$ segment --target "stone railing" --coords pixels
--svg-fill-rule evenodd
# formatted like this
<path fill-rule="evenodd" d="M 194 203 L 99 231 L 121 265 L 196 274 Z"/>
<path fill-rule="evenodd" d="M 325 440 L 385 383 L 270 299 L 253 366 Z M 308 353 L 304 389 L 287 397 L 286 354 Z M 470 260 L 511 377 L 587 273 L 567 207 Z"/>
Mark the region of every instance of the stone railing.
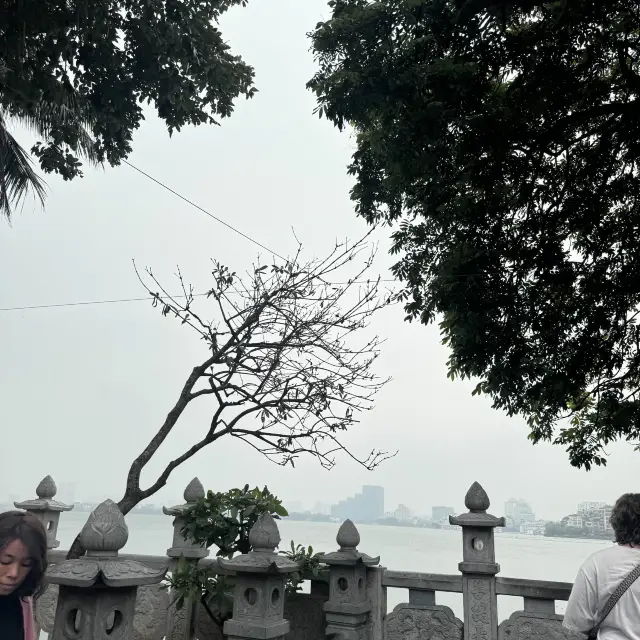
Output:
<path fill-rule="evenodd" d="M 556 614 L 556 601 L 567 601 L 572 584 L 502 577 L 497 577 L 499 566 L 495 560 L 494 530 L 504 524 L 504 519 L 489 515 L 489 498 L 476 482 L 464 498 L 468 513 L 450 519 L 462 529 L 463 557 L 454 575 L 394 571 L 379 566 L 379 560 L 359 552 L 360 536 L 354 524 L 347 520 L 337 531 L 338 552 L 321 554 L 321 562 L 329 568 L 325 578 L 311 580 L 310 592 L 284 597 L 285 577 L 299 567 L 275 551 L 280 539 L 275 520 L 263 516 L 251 532 L 253 552 L 227 561 L 207 557 L 208 551 L 189 543 L 180 536 L 185 510 L 205 493 L 197 479 L 185 489 L 185 504 L 164 511 L 174 517 L 174 541 L 166 556 L 125 555 L 119 553 L 126 541 L 126 525 L 116 506 L 108 501 L 96 509 L 83 529 L 85 557 L 67 562 L 65 551 L 58 551 L 56 538 L 59 515 L 70 508 L 54 500 L 56 487 L 49 476 L 37 488 L 38 499 L 15 505 L 38 515 L 45 522 L 49 536 L 50 586 L 36 604 L 36 617 L 44 638 L 47 632 L 53 640 L 83 640 L 96 637 L 143 640 L 218 640 L 224 636 L 197 602 L 176 609 L 169 589 L 160 582 L 165 572 L 172 569 L 179 558 L 208 567 L 213 572 L 231 576 L 235 585 L 233 618 L 225 623 L 224 635 L 231 640 L 247 638 L 286 638 L 290 640 L 319 640 L 325 636 L 346 640 L 572 640 L 576 638 L 562 627 L 562 616 Z M 522 609 L 500 623 L 498 619 L 498 596 L 522 597 Z M 450 608 L 437 603 L 437 593 L 462 593 L 463 619 L 458 619 Z M 388 589 L 408 590 L 408 601 L 387 611 Z"/>

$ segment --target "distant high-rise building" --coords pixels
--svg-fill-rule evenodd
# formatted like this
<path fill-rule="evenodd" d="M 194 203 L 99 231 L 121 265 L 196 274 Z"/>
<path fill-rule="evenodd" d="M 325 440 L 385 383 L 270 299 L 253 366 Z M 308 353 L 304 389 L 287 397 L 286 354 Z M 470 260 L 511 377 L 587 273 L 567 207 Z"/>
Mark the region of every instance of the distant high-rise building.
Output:
<path fill-rule="evenodd" d="M 579 504 L 579 510 L 577 514 L 572 514 L 571 518 L 573 522 L 582 521 L 582 527 L 603 532 L 611 530 L 610 517 L 611 519 L 612 506 L 601 502 L 587 502 Z M 577 526 L 574 523 L 567 526 Z"/>
<path fill-rule="evenodd" d="M 373 521 L 382 518 L 384 515 L 384 488 L 380 486 L 366 485 L 362 489 L 362 496 L 366 517 L 365 519 Z"/>
<path fill-rule="evenodd" d="M 393 514 L 393 517 L 400 522 L 409 522 L 412 517 L 412 513 L 410 509 L 401 503 Z"/>
<path fill-rule="evenodd" d="M 505 516 L 509 523 L 518 526 L 524 523 L 535 521 L 535 516 L 530 505 L 524 500 L 512 498 L 506 502 L 504 508 Z"/>
<path fill-rule="evenodd" d="M 580 514 L 589 512 L 601 509 L 607 506 L 605 502 L 586 501 L 579 503 L 578 508 L 578 513 Z"/>
<path fill-rule="evenodd" d="M 448 523 L 448 519 L 449 515 L 455 515 L 455 512 L 453 508 L 444 506 L 433 506 L 432 509 L 432 522 L 439 523 L 443 522 Z"/>
<path fill-rule="evenodd" d="M 336 504 L 331 507 L 331 516 L 343 520 L 347 518 L 359 522 L 373 522 L 384 517 L 384 488 L 379 486 L 373 486 L 369 485 L 363 487 L 361 492 Z"/>

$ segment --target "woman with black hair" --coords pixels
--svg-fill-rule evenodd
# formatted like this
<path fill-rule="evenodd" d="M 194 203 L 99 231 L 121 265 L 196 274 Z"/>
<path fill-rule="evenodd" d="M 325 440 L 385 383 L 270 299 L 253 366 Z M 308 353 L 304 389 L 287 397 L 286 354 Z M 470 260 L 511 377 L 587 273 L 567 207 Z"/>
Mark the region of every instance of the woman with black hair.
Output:
<path fill-rule="evenodd" d="M 571 631 L 581 633 L 600 640 L 640 640 L 640 564 L 640 494 L 627 493 L 620 497 L 612 510 L 610 522 L 615 535 L 615 545 L 595 553 L 580 568 L 571 592 L 564 618 L 563 626 Z"/>
<path fill-rule="evenodd" d="M 11 511 L 0 514 L 0 639 L 5 640 L 36 640 L 32 600 L 33 596 L 37 596 L 42 589 L 44 576 L 47 566 L 47 539 L 43 524 L 31 514 L 18 511 Z"/>

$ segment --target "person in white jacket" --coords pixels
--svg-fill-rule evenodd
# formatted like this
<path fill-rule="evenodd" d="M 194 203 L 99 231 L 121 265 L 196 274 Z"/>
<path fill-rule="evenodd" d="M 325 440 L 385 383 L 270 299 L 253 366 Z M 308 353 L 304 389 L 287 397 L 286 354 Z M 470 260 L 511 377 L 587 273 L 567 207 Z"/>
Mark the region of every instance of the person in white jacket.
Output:
<path fill-rule="evenodd" d="M 570 631 L 580 633 L 603 640 L 640 640 L 640 554 L 640 493 L 627 493 L 618 499 L 612 511 L 610 520 L 616 544 L 593 554 L 582 565 L 576 577 L 565 612 L 563 626 Z"/>

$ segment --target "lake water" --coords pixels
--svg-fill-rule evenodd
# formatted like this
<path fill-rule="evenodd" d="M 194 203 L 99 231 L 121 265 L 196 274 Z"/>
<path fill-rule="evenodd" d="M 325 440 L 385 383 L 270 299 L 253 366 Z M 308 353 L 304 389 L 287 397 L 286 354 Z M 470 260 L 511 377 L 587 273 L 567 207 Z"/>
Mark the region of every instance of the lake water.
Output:
<path fill-rule="evenodd" d="M 390 569 L 434 573 L 456 574 L 462 557 L 462 536 L 460 530 L 444 530 L 360 525 L 361 542 L 359 550 L 372 556 L 381 555 L 380 564 Z M 606 541 L 550 538 L 512 534 L 496 534 L 496 558 L 501 567 L 500 576 L 569 582 L 573 581 L 581 563 L 592 553 L 611 545 Z M 172 540 L 172 518 L 167 516 L 135 514 L 126 517 L 129 530 L 129 540 L 125 548 L 126 553 L 164 555 Z M 311 545 L 317 551 L 333 551 L 338 548 L 335 540 L 338 524 L 284 520 L 278 523 L 282 539 L 281 547 L 287 549 L 291 540 L 306 546 Z M 62 549 L 67 549 L 88 517 L 88 513 L 62 513 L 58 536 Z M 522 607 L 521 599 L 510 597 L 499 597 L 499 615 L 501 620 Z M 462 613 L 462 594 L 437 593 L 437 602 L 451 607 L 459 617 Z M 389 610 L 401 602 L 408 601 L 407 590 L 389 588 L 388 595 Z M 564 603 L 558 603 L 557 612 L 563 613 Z"/>

